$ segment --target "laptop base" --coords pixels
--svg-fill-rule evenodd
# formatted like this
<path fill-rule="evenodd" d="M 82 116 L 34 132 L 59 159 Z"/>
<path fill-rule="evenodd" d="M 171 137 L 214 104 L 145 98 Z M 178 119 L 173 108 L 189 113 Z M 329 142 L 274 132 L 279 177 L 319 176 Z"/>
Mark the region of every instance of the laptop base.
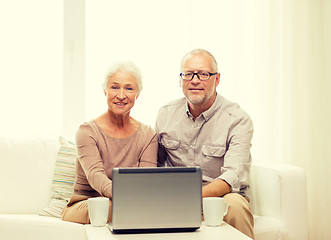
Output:
<path fill-rule="evenodd" d="M 109 226 L 110 231 L 115 234 L 135 234 L 154 233 L 163 233 L 182 232 L 193 232 L 200 228 L 201 227 L 187 228 L 167 228 L 161 229 L 163 228 L 157 229 L 117 229 L 115 230 L 110 227 L 112 226 Z"/>

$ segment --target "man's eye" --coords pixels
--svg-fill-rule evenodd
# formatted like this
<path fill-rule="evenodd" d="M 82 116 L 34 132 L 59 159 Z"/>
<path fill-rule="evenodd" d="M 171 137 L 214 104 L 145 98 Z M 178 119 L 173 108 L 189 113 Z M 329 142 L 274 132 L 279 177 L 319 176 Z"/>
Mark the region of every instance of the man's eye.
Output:
<path fill-rule="evenodd" d="M 202 72 L 198 74 L 203 77 L 208 77 L 210 75 L 208 73 Z"/>
<path fill-rule="evenodd" d="M 116 86 L 112 86 L 111 89 L 118 89 L 118 87 Z"/>
<path fill-rule="evenodd" d="M 192 73 L 188 72 L 189 73 L 184 73 L 184 76 L 188 76 L 188 77 L 192 76 Z"/>
<path fill-rule="evenodd" d="M 130 87 L 127 88 L 128 91 L 132 91 L 134 89 Z"/>

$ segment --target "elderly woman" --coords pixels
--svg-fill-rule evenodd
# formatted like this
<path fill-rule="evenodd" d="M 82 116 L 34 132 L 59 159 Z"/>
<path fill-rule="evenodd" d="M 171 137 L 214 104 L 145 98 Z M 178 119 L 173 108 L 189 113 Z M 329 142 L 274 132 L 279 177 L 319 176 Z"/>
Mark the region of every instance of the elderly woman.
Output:
<path fill-rule="evenodd" d="M 142 89 L 141 74 L 138 68 L 132 62 L 123 62 L 112 65 L 106 77 L 103 85 L 108 107 L 107 111 L 95 119 L 81 125 L 76 135 L 77 155 L 76 178 L 73 196 L 62 213 L 62 220 L 80 223 L 89 223 L 88 208 L 88 198 L 101 196 L 108 197 L 110 205 L 108 219 L 109 223 L 111 219 L 112 179 L 112 169 L 115 167 L 155 167 L 157 163 L 157 150 L 158 146 L 156 134 L 150 127 L 143 124 L 134 119 L 130 115 L 130 111 L 134 105 Z"/>

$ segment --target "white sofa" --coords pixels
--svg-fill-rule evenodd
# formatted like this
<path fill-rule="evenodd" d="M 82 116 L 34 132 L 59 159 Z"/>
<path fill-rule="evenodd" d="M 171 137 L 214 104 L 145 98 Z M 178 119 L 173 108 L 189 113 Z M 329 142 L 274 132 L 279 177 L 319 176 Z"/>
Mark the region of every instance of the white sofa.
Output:
<path fill-rule="evenodd" d="M 278 240 L 282 239 L 293 240 L 308 240 L 307 192 L 306 185 L 306 176 L 304 170 L 298 167 L 278 163 L 278 164 L 267 162 L 254 162 L 251 167 L 250 184 L 251 207 L 255 216 L 255 226 L 254 231 L 256 240 Z"/>
<path fill-rule="evenodd" d="M 25 239 L 26 240 L 51 239 L 72 240 L 86 240 L 87 236 L 84 226 L 80 224 L 65 222 L 58 218 L 37 215 L 42 209 L 48 206 L 51 198 L 53 173 L 59 147 L 59 139 L 35 138 L 22 138 L 0 137 L 0 239 L 5 240 Z M 255 221 L 256 240 L 282 239 L 299 240 L 308 240 L 307 226 L 306 191 L 305 175 L 303 170 L 294 166 L 261 164 L 254 163 L 252 167 L 251 180 L 251 202 L 253 210 L 256 216 Z"/>

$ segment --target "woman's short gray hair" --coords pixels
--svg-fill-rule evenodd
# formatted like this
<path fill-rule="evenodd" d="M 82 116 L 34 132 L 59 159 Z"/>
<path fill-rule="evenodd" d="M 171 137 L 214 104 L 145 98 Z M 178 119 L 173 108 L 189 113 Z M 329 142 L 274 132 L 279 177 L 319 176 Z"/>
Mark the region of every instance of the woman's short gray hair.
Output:
<path fill-rule="evenodd" d="M 116 62 L 111 65 L 105 75 L 105 79 L 103 85 L 103 89 L 106 90 L 107 84 L 109 80 L 110 77 L 118 71 L 120 70 L 131 73 L 135 78 L 137 82 L 138 88 L 138 93 L 139 95 L 143 87 L 142 80 L 142 74 L 140 70 L 133 62 L 129 61 L 122 61 L 120 62 Z"/>

